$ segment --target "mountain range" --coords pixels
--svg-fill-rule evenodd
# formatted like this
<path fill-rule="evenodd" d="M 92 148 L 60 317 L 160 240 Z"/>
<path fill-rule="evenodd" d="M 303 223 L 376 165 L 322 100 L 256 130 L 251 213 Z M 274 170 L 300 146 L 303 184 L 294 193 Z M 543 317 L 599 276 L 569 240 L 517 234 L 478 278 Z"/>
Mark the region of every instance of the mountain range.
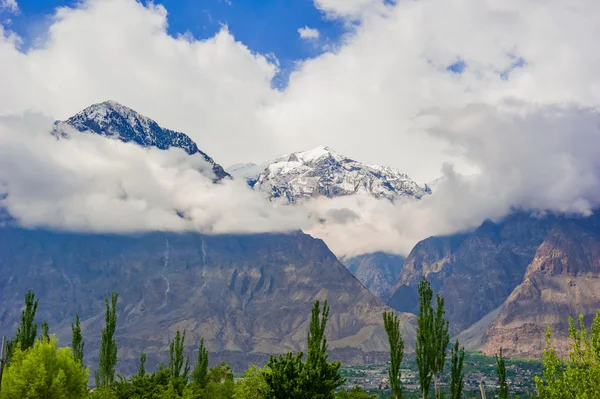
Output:
<path fill-rule="evenodd" d="M 304 349 L 307 315 L 315 299 L 329 299 L 332 310 L 328 333 L 332 356 L 350 362 L 366 362 L 385 358 L 386 338 L 381 323 L 381 312 L 394 308 L 400 314 L 408 354 L 414 348 L 415 314 L 418 310 L 416 286 L 423 275 L 431 282 L 435 291 L 444 296 L 452 334 L 469 349 L 493 353 L 503 346 L 508 354 L 526 357 L 541 354 L 546 326 L 553 327 L 559 347 L 566 342 L 566 318 L 581 313 L 589 320 L 600 306 L 600 211 L 586 217 L 571 215 L 515 211 L 500 221 L 485 221 L 476 229 L 451 235 L 427 238 L 416 244 L 407 257 L 380 252 L 338 259 L 323 242 L 300 231 L 274 234 L 208 235 L 193 233 L 96 234 L 21 228 L 11 223 L 0 228 L 0 302 L 4 308 L 0 318 L 0 333 L 11 336 L 25 291 L 32 288 L 40 299 L 39 318 L 48 322 L 64 343 L 68 338 L 72 319 L 77 312 L 83 320 L 88 362 L 93 362 L 97 355 L 103 308 L 103 296 L 112 290 L 120 291 L 118 335 L 122 373 L 132 372 L 139 352 L 159 353 L 148 365 L 166 360 L 169 340 L 178 329 L 186 329 L 193 347 L 204 336 L 215 360 L 226 360 L 238 368 L 264 360 L 269 354 Z M 226 179 L 245 179 L 250 187 L 273 201 L 294 207 L 320 197 L 369 196 L 401 206 L 404 201 L 418 201 L 433 192 L 430 186 L 410 179 L 406 174 L 388 167 L 359 163 L 324 146 L 283 156 L 258 164 L 240 164 L 224 169 L 185 134 L 163 128 L 154 121 L 112 100 L 91 106 L 65 121 L 56 122 L 52 134 L 66 140 L 76 131 L 163 150 L 176 147 L 191 155 L 199 155 L 212 165 L 214 184 Z"/>
<path fill-rule="evenodd" d="M 321 196 L 330 198 L 351 195 L 366 195 L 391 201 L 420 199 L 424 196 L 431 194 L 431 189 L 425 184 L 416 182 L 404 173 L 389 167 L 361 163 L 344 156 L 325 146 L 320 146 L 310 150 L 292 153 L 260 164 L 238 164 L 226 169 L 235 177 L 245 178 L 254 189 L 264 192 L 272 199 L 280 199 L 289 204 Z"/>

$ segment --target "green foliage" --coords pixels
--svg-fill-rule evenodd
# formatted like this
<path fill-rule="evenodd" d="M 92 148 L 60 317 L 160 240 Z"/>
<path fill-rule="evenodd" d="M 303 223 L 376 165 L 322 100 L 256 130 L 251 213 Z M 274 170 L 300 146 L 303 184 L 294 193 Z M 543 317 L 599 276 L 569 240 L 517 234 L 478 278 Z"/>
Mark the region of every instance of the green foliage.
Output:
<path fill-rule="evenodd" d="M 42 330 L 42 339 L 46 341 L 49 341 L 50 338 L 49 333 L 49 326 L 47 322 L 45 321 L 44 321 L 41 326 Z"/>
<path fill-rule="evenodd" d="M 140 356 L 140 363 L 138 371 L 138 377 L 142 378 L 146 375 L 145 369 L 146 355 L 143 351 L 142 354 Z"/>
<path fill-rule="evenodd" d="M 308 398 L 304 391 L 303 382 L 305 363 L 302 361 L 303 353 L 301 352 L 295 355 L 290 352 L 285 355 L 271 356 L 267 366 L 270 372 L 264 376 L 268 388 L 263 392 L 266 399 L 301 399 Z"/>
<path fill-rule="evenodd" d="M 339 399 L 376 399 L 379 397 L 375 394 L 371 394 L 365 391 L 360 387 L 354 387 L 350 390 L 343 389 L 337 393 L 336 398 Z"/>
<path fill-rule="evenodd" d="M 75 322 L 72 326 L 72 349 L 74 358 L 83 366 L 84 347 L 84 343 L 81 330 L 79 315 L 76 314 Z"/>
<path fill-rule="evenodd" d="M 30 289 L 25 296 L 25 308 L 21 314 L 21 323 L 17 328 L 17 332 L 14 338 L 7 343 L 7 359 L 10 361 L 12 354 L 18 346 L 23 351 L 25 351 L 33 346 L 35 342 L 37 334 L 37 325 L 34 321 L 38 305 L 39 300 L 35 300 L 35 295 Z"/>
<path fill-rule="evenodd" d="M 184 342 L 186 333 L 184 329 L 183 333 L 182 335 L 178 329 L 175 338 L 170 344 L 169 347 L 169 367 L 173 378 L 180 378 L 187 379 L 189 372 L 189 356 L 185 361 L 184 365 L 184 357 L 183 353 L 184 349 Z"/>
<path fill-rule="evenodd" d="M 427 399 L 430 388 L 432 378 L 435 378 L 436 397 L 441 398 L 441 392 L 439 384 L 440 376 L 444 368 L 446 355 L 446 351 L 449 341 L 449 332 L 448 334 L 449 323 L 444 318 L 445 313 L 444 306 L 444 300 L 440 295 L 436 295 L 436 309 L 434 310 L 431 304 L 433 297 L 433 291 L 430 284 L 424 276 L 418 286 L 419 298 L 419 312 L 417 322 L 416 361 L 417 361 L 421 392 L 423 397 Z"/>
<path fill-rule="evenodd" d="M 390 349 L 390 367 L 388 371 L 391 388 L 392 388 L 393 399 L 402 399 L 403 393 L 401 379 L 401 365 L 404 355 L 404 343 L 399 329 L 400 325 L 398 318 L 393 312 L 383 312 L 384 325 L 388 338 Z"/>
<path fill-rule="evenodd" d="M 208 362 L 209 364 L 208 356 L 208 352 L 204 345 L 204 338 L 202 338 L 199 345 L 196 365 L 193 370 L 191 376 L 194 383 L 200 388 L 204 388 L 207 382 L 208 368 Z"/>
<path fill-rule="evenodd" d="M 459 348 L 459 344 L 458 339 L 454 346 L 451 350 L 451 380 L 450 387 L 451 399 L 459 399 L 462 397 L 462 393 L 464 384 L 464 380 L 463 365 L 465 353 L 463 348 Z"/>
<path fill-rule="evenodd" d="M 264 375 L 268 387 L 264 393 L 267 399 L 281 399 L 285 398 L 294 399 L 330 399 L 335 397 L 335 390 L 343 384 L 344 380 L 340 373 L 341 362 L 328 362 L 328 357 L 326 353 L 328 347 L 325 335 L 326 324 L 330 309 L 326 300 L 321 310 L 320 301 L 317 300 L 312 308 L 308 336 L 308 351 L 306 363 L 302 361 L 303 353 L 295 355 L 289 353 L 284 356 L 271 357 L 267 366 L 271 372 Z"/>
<path fill-rule="evenodd" d="M 546 336 L 547 349 L 545 349 L 543 363 L 544 369 L 542 378 L 536 376 L 535 381 L 540 399 L 560 399 L 565 398 L 588 399 L 600 397 L 600 309 L 592 322 L 591 331 L 586 328 L 582 314 L 580 314 L 577 327 L 573 318 L 569 318 L 570 349 L 566 359 L 561 359 L 551 345 L 551 335 L 549 327 Z"/>
<path fill-rule="evenodd" d="M 499 399 L 508 399 L 508 385 L 506 377 L 506 370 L 502 347 L 499 348 L 499 353 L 495 355 L 496 362 L 497 364 L 496 371 L 498 379 L 498 383 L 499 387 L 498 396 Z"/>
<path fill-rule="evenodd" d="M 211 368 L 207 376 L 207 383 L 205 389 L 205 398 L 225 399 L 232 398 L 234 391 L 234 377 L 230 366 L 223 362 L 222 364 Z"/>
<path fill-rule="evenodd" d="M 115 372 L 115 368 L 117 361 L 117 347 L 114 336 L 117 320 L 116 307 L 118 296 L 117 292 L 112 292 L 110 305 L 107 297 L 105 297 L 106 310 L 105 321 L 105 327 L 102 331 L 101 336 L 101 343 L 99 355 L 99 369 L 95 374 L 96 388 L 104 388 L 111 384 L 114 380 Z"/>
<path fill-rule="evenodd" d="M 264 393 L 268 388 L 268 386 L 264 375 L 270 372 L 269 368 L 259 369 L 256 365 L 252 365 L 245 371 L 243 379 L 235 384 L 233 399 L 261 399 L 265 398 Z"/>
<path fill-rule="evenodd" d="M 31 348 L 22 351 L 18 345 L 12 354 L 11 361 L 4 371 L 1 393 L 3 399 L 18 399 L 27 398 L 31 399 L 60 398 L 68 399 L 83 398 L 87 390 L 88 369 L 82 369 L 80 365 L 74 358 L 70 348 L 58 348 L 58 342 L 55 337 L 51 337 L 47 340 L 37 340 Z"/>

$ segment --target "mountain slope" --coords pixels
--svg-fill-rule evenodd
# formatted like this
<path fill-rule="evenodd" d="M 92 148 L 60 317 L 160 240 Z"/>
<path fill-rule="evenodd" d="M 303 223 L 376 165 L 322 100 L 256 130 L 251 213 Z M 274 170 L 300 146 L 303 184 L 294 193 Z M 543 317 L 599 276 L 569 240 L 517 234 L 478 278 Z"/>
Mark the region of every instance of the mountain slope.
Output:
<path fill-rule="evenodd" d="M 273 199 L 281 199 L 287 202 L 292 203 L 320 196 L 333 197 L 358 194 L 387 199 L 393 201 L 405 199 L 419 199 L 432 192 L 427 185 L 418 183 L 410 179 L 407 175 L 392 168 L 375 165 L 368 165 L 355 161 L 337 153 L 330 148 L 321 146 L 311 150 L 286 155 L 260 165 L 251 164 L 235 165 L 229 169 L 234 174 L 248 179 L 253 187 L 268 194 Z"/>
<path fill-rule="evenodd" d="M 398 280 L 405 260 L 403 256 L 380 252 L 376 252 L 353 257 L 340 259 L 348 269 L 365 287 L 384 302 L 388 300 L 391 294 L 391 290 Z"/>
<path fill-rule="evenodd" d="M 582 313 L 588 326 L 600 307 L 600 224 L 582 223 L 575 221 L 558 229 L 553 229 L 537 250 L 533 260 L 528 267 L 523 280 L 513 291 L 501 307 L 499 313 L 484 332 L 480 349 L 488 353 L 495 353 L 501 344 L 508 354 L 520 356 L 532 353 L 541 353 L 545 346 L 543 337 L 547 327 L 551 327 L 555 345 L 565 353 L 567 349 L 568 331 L 567 317 L 577 318 Z M 600 222 L 600 218 L 595 221 Z"/>
<path fill-rule="evenodd" d="M 81 132 L 87 131 L 126 142 L 133 142 L 144 147 L 155 147 L 164 150 L 174 147 L 182 149 L 191 155 L 199 154 L 211 165 L 217 181 L 230 175 L 224 169 L 205 153 L 199 150 L 195 142 L 185 134 L 160 127 L 155 121 L 142 115 L 131 109 L 113 101 L 107 101 L 102 103 L 94 104 L 65 121 L 56 123 L 54 134 L 66 136 L 63 127 L 67 125 Z"/>
<path fill-rule="evenodd" d="M 549 215 L 536 217 L 521 213 L 515 213 L 499 223 L 486 222 L 475 231 L 450 236 L 429 238 L 417 244 L 408 257 L 388 305 L 400 311 L 416 312 L 418 308 L 416 286 L 424 274 L 431 282 L 434 290 L 445 297 L 446 308 L 452 334 L 458 334 L 463 343 L 472 350 L 480 349 L 493 354 L 501 345 L 510 354 L 522 356 L 538 356 L 543 348 L 546 325 L 556 329 L 558 342 L 564 344 L 566 336 L 565 323 L 568 317 L 583 313 L 588 319 L 600 306 L 600 297 L 596 293 L 600 286 L 600 217 L 598 212 L 588 218 Z"/>
<path fill-rule="evenodd" d="M 354 278 L 321 241 L 302 233 L 209 236 L 192 233 L 150 233 L 134 235 L 84 234 L 13 228 L 0 228 L 0 268 L 4 271 L 0 277 L 0 302 L 5 310 L 16 319 L 26 290 L 33 289 L 40 300 L 38 320 L 48 320 L 52 333 L 57 332 L 62 342 L 69 342 L 71 321 L 77 312 L 82 317 L 87 361 L 95 363 L 103 317 L 103 296 L 113 290 L 119 291 L 117 341 L 119 345 L 120 372 L 134 372 L 139 352 L 159 353 L 161 357 L 149 359 L 149 365 L 168 360 L 168 340 L 178 329 L 186 328 L 190 351 L 197 347 L 200 337 L 204 337 L 215 361 L 223 359 L 232 362 L 238 369 L 252 362 L 265 360 L 267 354 L 304 349 L 308 315 L 315 299 L 328 299 L 331 307 L 328 337 L 333 356 L 348 361 L 364 361 L 386 351 L 387 339 L 381 323 L 381 312 L 387 308 Z M 13 319 L 0 314 L 0 333 L 12 336 L 14 328 Z M 402 315 L 409 351 L 414 335 L 412 316 Z"/>

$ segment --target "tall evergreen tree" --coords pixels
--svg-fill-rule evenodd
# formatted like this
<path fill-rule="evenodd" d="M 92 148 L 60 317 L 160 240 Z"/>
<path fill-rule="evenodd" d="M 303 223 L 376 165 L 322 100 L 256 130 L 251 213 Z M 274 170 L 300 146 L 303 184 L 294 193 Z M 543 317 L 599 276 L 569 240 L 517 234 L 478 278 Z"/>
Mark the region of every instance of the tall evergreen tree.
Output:
<path fill-rule="evenodd" d="M 463 361 L 464 361 L 464 347 L 459 348 L 459 344 L 458 339 L 454 346 L 451 350 L 451 388 L 450 386 L 451 393 L 451 399 L 460 399 L 462 395 L 462 392 L 464 384 Z"/>
<path fill-rule="evenodd" d="M 76 314 L 75 323 L 72 323 L 72 345 L 73 357 L 83 366 L 84 347 L 84 343 L 82 335 L 79 316 L 80 315 Z"/>
<path fill-rule="evenodd" d="M 186 333 L 185 329 L 182 335 L 178 329 L 175 338 L 170 344 L 169 347 L 169 366 L 171 373 L 172 378 L 177 378 L 181 377 L 186 380 L 189 372 L 189 356 L 185 361 L 184 365 L 184 357 L 183 353 L 184 349 L 184 342 Z"/>
<path fill-rule="evenodd" d="M 197 362 L 191 374 L 192 380 L 198 387 L 203 389 L 206 385 L 207 381 L 209 358 L 208 360 L 208 352 L 204 345 L 204 338 L 201 338 L 198 350 Z"/>
<path fill-rule="evenodd" d="M 117 347 L 114 336 L 117 320 L 116 307 L 118 296 L 117 292 L 112 291 L 110 304 L 108 297 L 105 297 L 106 310 L 105 323 L 105 327 L 102 331 L 101 336 L 101 344 L 99 354 L 99 367 L 95 374 L 96 384 L 97 389 L 106 387 L 114 381 L 115 372 L 115 368 L 117 361 Z"/>
<path fill-rule="evenodd" d="M 48 342 L 50 341 L 49 330 L 49 326 L 47 322 L 48 321 L 44 321 L 41 326 L 42 330 L 42 338 L 40 338 L 46 342 Z"/>
<path fill-rule="evenodd" d="M 431 303 L 433 296 L 433 292 L 428 281 L 424 276 L 418 286 L 419 300 L 419 311 L 417 321 L 417 332 L 415 352 L 419 378 L 421 394 L 423 398 L 428 398 L 432 376 L 432 371 L 434 368 L 434 359 L 432 355 L 433 329 L 433 323 L 434 317 Z"/>
<path fill-rule="evenodd" d="M 341 362 L 328 362 L 328 357 L 326 353 L 328 347 L 325 335 L 326 324 L 330 309 L 326 300 L 321 310 L 320 301 L 317 300 L 312 308 L 308 334 L 308 352 L 306 362 L 302 362 L 303 352 L 296 355 L 289 353 L 285 356 L 271 357 L 267 366 L 270 372 L 265 374 L 266 388 L 264 393 L 265 399 L 333 399 L 337 388 L 344 384 L 344 380 L 339 371 Z"/>
<path fill-rule="evenodd" d="M 434 367 L 432 371 L 434 376 L 436 395 L 437 399 L 441 399 L 442 394 L 441 391 L 440 381 L 446 361 L 446 352 L 449 342 L 449 322 L 444 319 L 445 312 L 444 305 L 444 299 L 438 294 L 436 294 L 436 303 L 435 316 L 433 322 L 433 336 L 432 349 L 433 365 Z"/>
<path fill-rule="evenodd" d="M 506 369 L 504 360 L 503 355 L 503 350 L 501 346 L 499 352 L 499 353 L 495 355 L 496 363 L 497 363 L 496 372 L 497 373 L 499 389 L 498 396 L 499 399 L 508 399 L 508 385 L 506 377 Z"/>
<path fill-rule="evenodd" d="M 144 377 L 146 373 L 145 372 L 146 353 L 144 352 L 142 352 L 140 356 L 140 363 L 138 371 L 138 377 L 140 377 L 140 378 Z"/>
<path fill-rule="evenodd" d="M 390 349 L 390 367 L 388 371 L 391 388 L 392 388 L 393 399 L 402 399 L 403 395 L 401 380 L 401 364 L 404 354 L 404 343 L 399 329 L 400 325 L 398 318 L 392 311 L 383 313 L 384 327 L 387 333 Z"/>
<path fill-rule="evenodd" d="M 37 334 L 37 325 L 34 321 L 39 301 L 35 299 L 35 295 L 30 289 L 25 296 L 25 308 L 21 314 L 21 323 L 17 328 L 17 332 L 15 336 L 7 345 L 7 359 L 10 360 L 11 355 L 17 346 L 18 344 L 23 352 L 24 351 L 32 347 L 35 342 Z"/>
<path fill-rule="evenodd" d="M 329 363 L 327 352 L 328 346 L 325 331 L 330 309 L 326 299 L 321 310 L 320 300 L 316 300 L 312 309 L 307 340 L 308 348 L 304 379 L 305 390 L 313 395 L 314 398 L 325 399 L 333 398 L 335 390 L 345 382 L 339 371 L 341 364 L 339 361 Z"/>
<path fill-rule="evenodd" d="M 444 306 L 444 299 L 440 295 L 436 295 L 436 309 L 434 310 L 431 303 L 433 298 L 433 291 L 430 284 L 424 276 L 418 286 L 419 298 L 419 311 L 417 323 L 416 361 L 417 361 L 420 383 L 421 393 L 424 398 L 427 398 L 430 390 L 431 380 L 435 378 L 435 390 L 437 398 L 441 398 L 440 376 L 444 368 L 446 356 L 446 351 L 449 341 L 449 334 L 448 330 L 449 324 L 444 318 L 445 313 Z"/>

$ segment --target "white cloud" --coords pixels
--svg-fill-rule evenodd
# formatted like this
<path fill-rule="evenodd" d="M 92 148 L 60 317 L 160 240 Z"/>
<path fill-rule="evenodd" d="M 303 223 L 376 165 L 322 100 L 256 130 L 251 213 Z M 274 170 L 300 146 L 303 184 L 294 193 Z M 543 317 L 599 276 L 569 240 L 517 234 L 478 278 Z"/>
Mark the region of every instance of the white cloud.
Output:
<path fill-rule="evenodd" d="M 16 0 L 0 0 L 0 10 L 6 10 L 11 13 L 15 14 L 19 12 L 19 8 L 18 4 Z"/>
<path fill-rule="evenodd" d="M 405 252 L 420 238 L 475 226 L 488 217 L 500 217 L 517 206 L 583 212 L 599 205 L 598 164 L 592 150 L 598 148 L 597 115 L 593 109 L 600 104 L 600 59 L 596 37 L 600 36 L 600 3 L 594 0 L 553 1 L 521 0 L 467 0 L 451 4 L 444 0 L 400 1 L 392 4 L 374 0 L 315 0 L 315 4 L 329 16 L 343 19 L 355 26 L 332 51 L 302 63 L 282 92 L 270 88 L 278 61 L 249 50 L 225 28 L 208 40 L 198 41 L 190 37 L 173 38 L 168 35 L 166 10 L 160 5 L 144 6 L 133 0 L 87 0 L 73 9 L 64 7 L 57 12 L 43 43 L 24 53 L 18 50 L 19 38 L 7 30 L 0 33 L 0 74 L 11 78 L 0 80 L 0 115 L 21 114 L 29 109 L 62 120 L 92 103 L 113 99 L 157 120 L 161 125 L 188 133 L 201 148 L 223 165 L 262 160 L 323 144 L 358 160 L 397 167 L 420 181 L 437 178 L 444 162 L 452 162 L 436 194 L 420 202 L 400 207 L 371 199 L 351 198 L 315 201 L 307 210 L 329 221 L 306 230 L 322 237 L 339 254 L 380 249 Z M 56 223 L 121 228 L 131 225 L 152 228 L 235 230 L 244 214 L 259 218 L 252 226 L 264 230 L 306 226 L 307 216 L 302 208 L 282 216 L 252 194 L 225 184 L 202 195 L 181 183 L 173 187 L 164 182 L 192 179 L 205 188 L 198 175 L 188 171 L 193 161 L 143 150 L 129 154 L 150 191 L 112 175 L 95 176 L 86 164 L 103 158 L 124 163 L 124 156 L 110 154 L 118 144 L 102 145 L 88 157 L 77 145 L 10 141 L 10 148 L 30 160 L 31 170 L 41 170 L 42 182 L 22 168 L 3 146 L 3 173 L 12 159 L 10 184 L 22 200 L 10 203 L 11 209 L 34 224 L 47 219 Z M 115 204 L 114 208 L 130 214 L 132 219 L 95 217 L 73 206 L 81 197 L 101 216 L 101 204 Z M 106 199 L 83 183 L 94 176 L 110 189 Z M 81 174 L 59 162 L 62 152 L 83 164 Z M 196 213 L 191 222 L 182 222 L 171 210 L 182 207 Z M 461 59 L 466 66 L 461 74 L 448 71 L 447 67 Z M 246 211 L 219 217 L 231 205 Z M 121 183 L 128 187 L 126 201 L 117 195 Z M 63 199 L 47 181 L 69 194 Z M 479 172 L 468 180 L 461 174 Z M 204 204 L 208 197 L 220 205 Z M 54 165 L 44 157 L 52 152 Z"/>
<path fill-rule="evenodd" d="M 199 155 L 190 156 L 181 149 L 161 150 L 141 147 L 90 133 L 69 132 L 71 138 L 58 140 L 49 133 L 53 120 L 36 114 L 27 114 L 22 117 L 0 117 L 0 194 L 8 194 L 0 203 L 24 226 L 41 226 L 99 232 L 127 232 L 151 230 L 183 231 L 190 230 L 213 233 L 284 231 L 307 227 L 309 219 L 302 209 L 277 206 L 249 188 L 245 182 L 226 179 L 217 184 L 212 184 L 212 167 Z"/>
<path fill-rule="evenodd" d="M 298 29 L 298 32 L 301 38 L 306 39 L 315 39 L 319 38 L 320 34 L 318 30 L 314 28 L 310 28 L 307 26 Z"/>

